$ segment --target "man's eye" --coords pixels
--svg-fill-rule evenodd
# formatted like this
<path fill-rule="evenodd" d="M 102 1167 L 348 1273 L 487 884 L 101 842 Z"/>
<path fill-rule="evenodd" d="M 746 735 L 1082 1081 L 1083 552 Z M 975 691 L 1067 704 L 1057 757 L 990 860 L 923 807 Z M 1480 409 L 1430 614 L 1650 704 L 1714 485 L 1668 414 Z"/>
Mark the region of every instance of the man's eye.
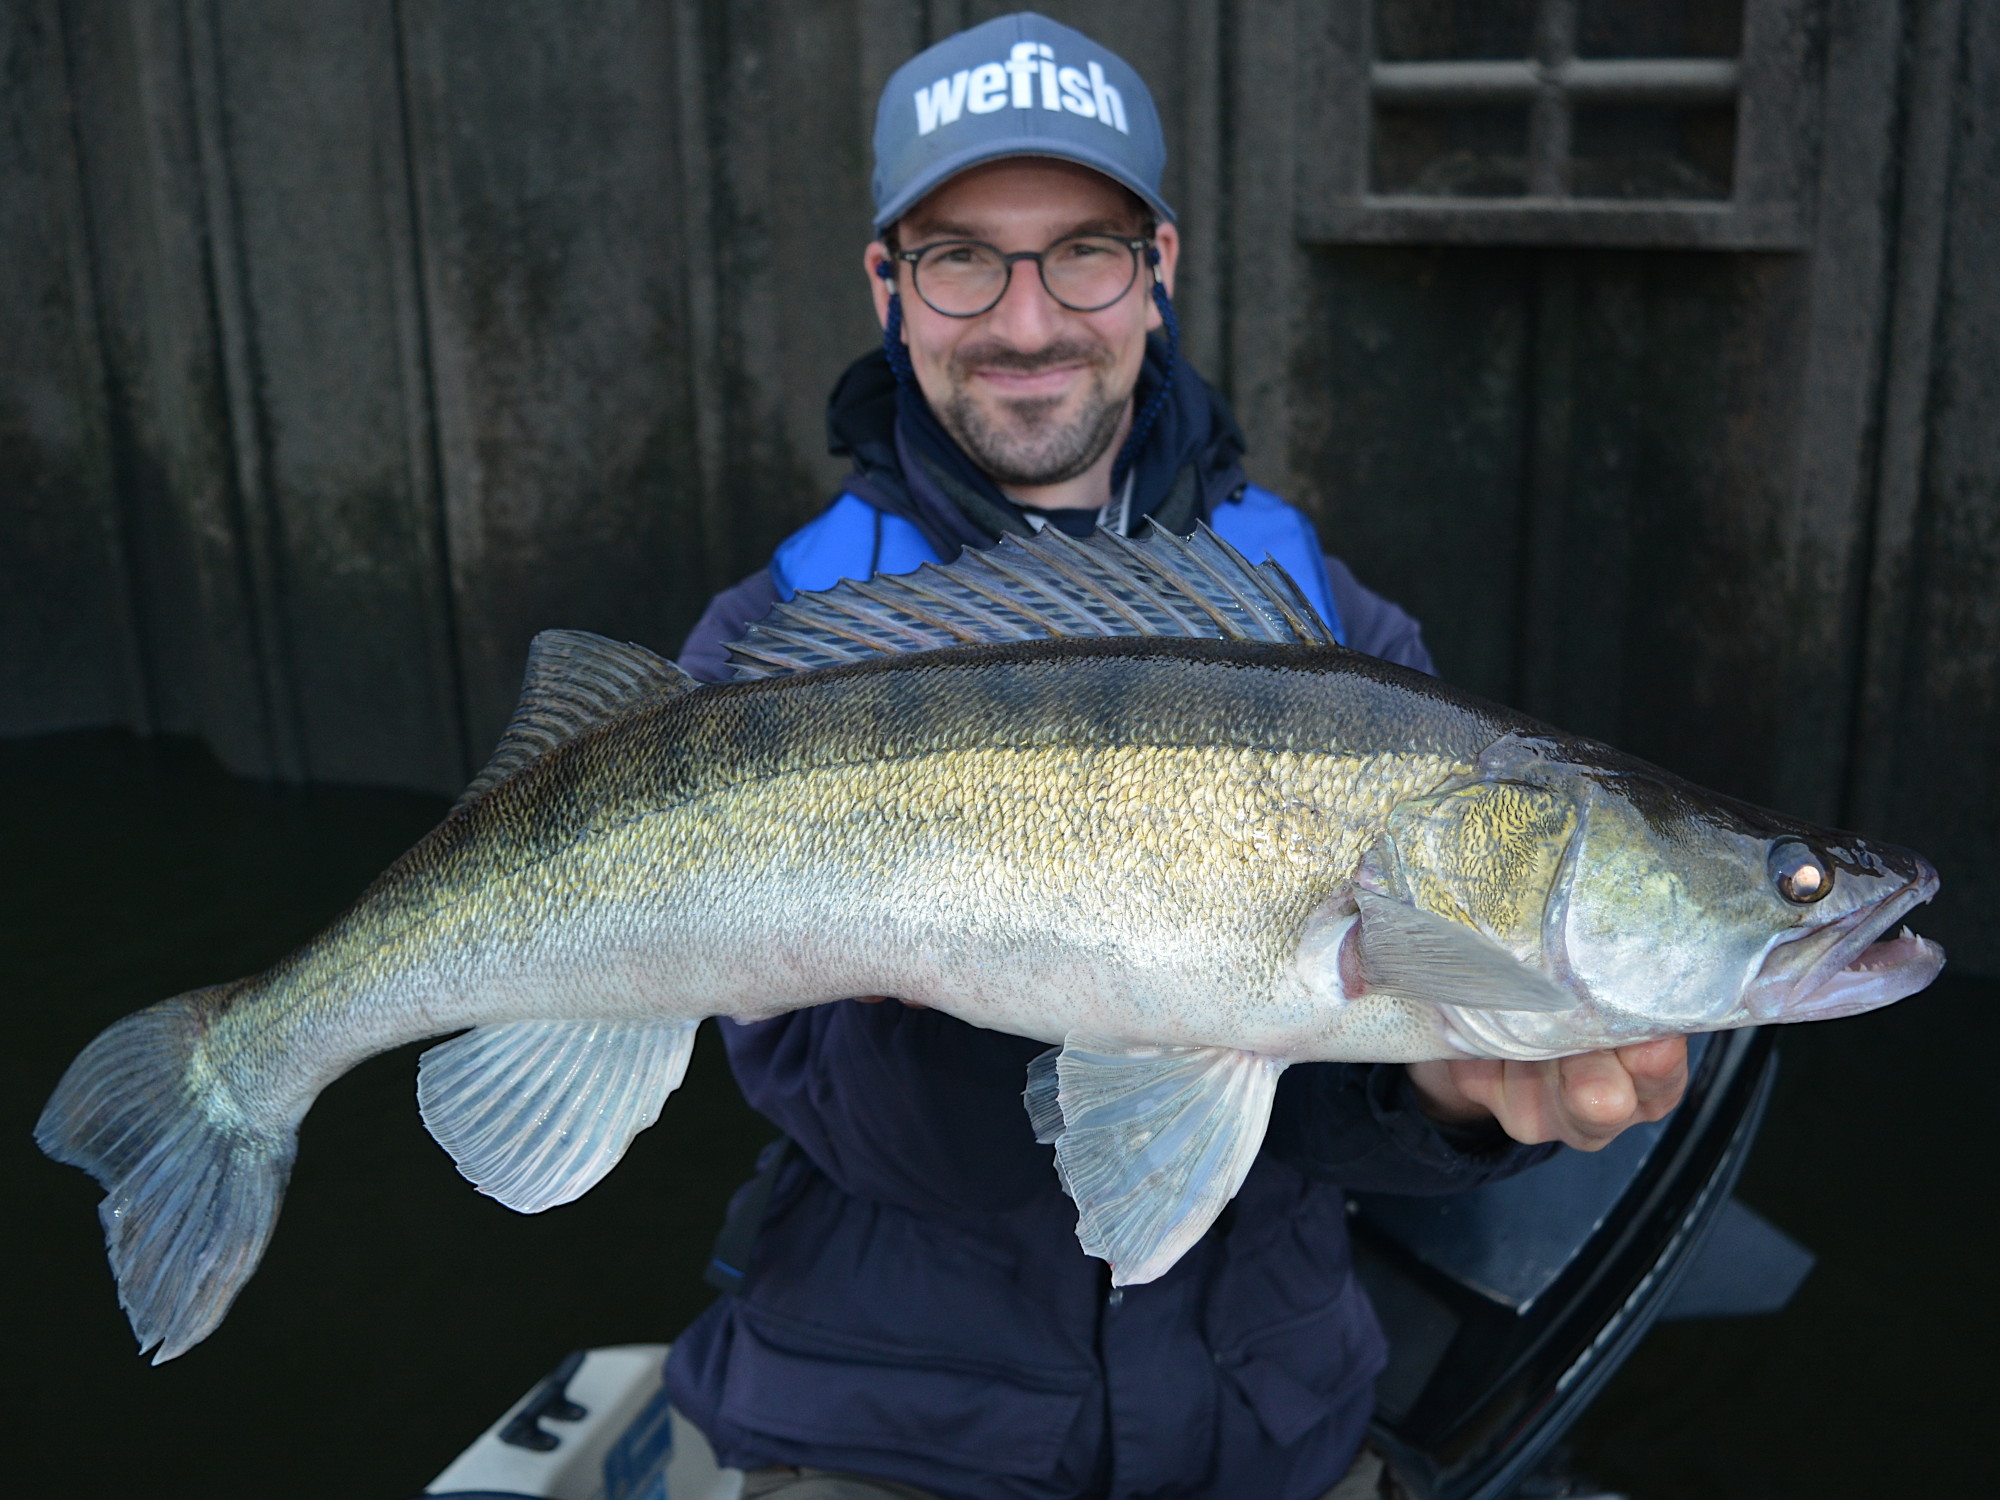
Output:
<path fill-rule="evenodd" d="M 974 263 L 978 258 L 978 252 L 974 247 L 966 246 L 943 247 L 932 254 L 931 259 L 934 264 L 941 265 L 963 266 Z"/>
<path fill-rule="evenodd" d="M 1062 258 L 1074 261 L 1101 257 L 1109 253 L 1109 247 L 1101 243 L 1089 241 L 1071 241 L 1061 247 Z"/>

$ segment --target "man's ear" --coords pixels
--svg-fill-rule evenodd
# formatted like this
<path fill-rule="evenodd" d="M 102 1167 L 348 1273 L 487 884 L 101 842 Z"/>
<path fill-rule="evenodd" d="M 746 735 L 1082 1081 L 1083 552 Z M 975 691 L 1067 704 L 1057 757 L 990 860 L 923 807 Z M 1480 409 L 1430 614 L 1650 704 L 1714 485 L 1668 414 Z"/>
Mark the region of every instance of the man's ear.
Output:
<path fill-rule="evenodd" d="M 1159 280 L 1171 298 L 1173 294 L 1180 245 L 1177 227 L 1171 223 L 1161 223 L 1155 231 L 1155 245 L 1159 255 L 1159 264 L 1156 269 Z"/>
<path fill-rule="evenodd" d="M 890 299 L 897 289 L 894 275 L 896 264 L 885 244 L 878 240 L 869 244 L 864 253 L 864 265 L 879 322 L 886 330 Z M 890 274 L 883 274 L 885 267 Z"/>

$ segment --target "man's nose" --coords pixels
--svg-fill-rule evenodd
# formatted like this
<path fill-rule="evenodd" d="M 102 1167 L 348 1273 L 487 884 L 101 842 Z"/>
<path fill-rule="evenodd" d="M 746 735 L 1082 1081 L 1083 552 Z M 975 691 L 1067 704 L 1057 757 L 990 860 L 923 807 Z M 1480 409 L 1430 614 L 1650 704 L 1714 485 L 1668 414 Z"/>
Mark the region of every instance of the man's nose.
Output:
<path fill-rule="evenodd" d="M 1037 265 L 1031 261 L 1018 261 L 1013 264 L 1009 282 L 999 302 L 985 315 L 988 329 L 1012 347 L 1024 351 L 1038 349 L 1055 339 L 1062 330 L 1064 310 L 1049 294 L 1042 281 Z"/>

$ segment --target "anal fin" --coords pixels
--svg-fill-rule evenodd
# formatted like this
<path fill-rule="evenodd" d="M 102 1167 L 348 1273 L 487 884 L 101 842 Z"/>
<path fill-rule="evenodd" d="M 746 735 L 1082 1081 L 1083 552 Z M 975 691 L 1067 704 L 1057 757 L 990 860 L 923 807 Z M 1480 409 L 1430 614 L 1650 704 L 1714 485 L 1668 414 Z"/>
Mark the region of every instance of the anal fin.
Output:
<path fill-rule="evenodd" d="M 1204 1233 L 1238 1190 L 1261 1144 L 1283 1062 L 1252 1052 L 1206 1047 L 1135 1047 L 1072 1034 L 1049 1068 L 1047 1055 L 1031 1064 L 1027 1102 L 1040 1137 L 1054 1139 L 1062 1184 L 1079 1209 L 1078 1237 L 1085 1251 L 1109 1263 L 1114 1286 L 1146 1283 L 1165 1273 Z M 1058 1125 L 1050 1109 L 1051 1082 Z"/>
<path fill-rule="evenodd" d="M 663 1103 L 685 1074 L 698 1022 L 665 1020 L 646 1022 L 534 1021 L 482 1026 L 425 1052 L 420 1059 L 418 1091 L 421 1114 L 428 1129 L 479 1190 L 524 1213 L 537 1212 L 578 1198 L 617 1165 L 635 1135 L 656 1122 Z"/>
<path fill-rule="evenodd" d="M 1023 1097 L 1038 1144 L 1053 1144 L 1060 1139 L 1063 1127 L 1059 1098 L 1058 1062 L 1062 1051 L 1061 1047 L 1053 1047 L 1031 1060 L 1028 1066 L 1026 1086 Z"/>

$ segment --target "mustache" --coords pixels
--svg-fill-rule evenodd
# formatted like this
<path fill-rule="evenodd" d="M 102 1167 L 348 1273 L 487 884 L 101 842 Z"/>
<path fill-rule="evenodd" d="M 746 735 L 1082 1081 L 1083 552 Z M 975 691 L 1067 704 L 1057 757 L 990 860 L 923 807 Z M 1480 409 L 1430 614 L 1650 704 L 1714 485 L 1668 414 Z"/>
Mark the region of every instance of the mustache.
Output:
<path fill-rule="evenodd" d="M 952 364 L 960 372 L 976 369 L 994 369 L 1027 374 L 1070 364 L 1101 366 L 1110 362 L 1110 351 L 1102 344 L 1074 339 L 1063 339 L 1033 350 L 1021 350 L 996 342 L 985 342 L 963 347 L 953 353 Z"/>

